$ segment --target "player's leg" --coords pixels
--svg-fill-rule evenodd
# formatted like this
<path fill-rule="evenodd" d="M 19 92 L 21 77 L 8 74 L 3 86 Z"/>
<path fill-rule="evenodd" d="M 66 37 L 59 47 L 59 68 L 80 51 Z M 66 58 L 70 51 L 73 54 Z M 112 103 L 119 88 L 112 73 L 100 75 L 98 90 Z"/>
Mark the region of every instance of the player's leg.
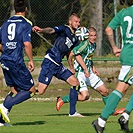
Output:
<path fill-rule="evenodd" d="M 70 88 L 70 115 L 74 114 L 76 111 L 76 106 L 75 108 L 78 97 L 78 89 L 76 89 L 76 86 L 79 86 L 79 81 L 77 79 L 70 70 L 69 70 L 64 66 L 62 65 L 64 64 L 60 64 L 59 68 L 58 66 L 58 71 L 55 76 L 59 79 L 61 79 L 65 81 L 72 86 L 74 86 Z"/>
<path fill-rule="evenodd" d="M 128 125 L 129 119 L 129 117 L 133 109 L 133 94 L 132 94 L 128 103 L 126 107 L 124 112 L 122 114 L 118 120 L 119 123 L 122 130 L 125 131 L 129 131 Z"/>
<path fill-rule="evenodd" d="M 69 103 L 70 101 L 70 95 L 65 95 L 67 96 L 63 96 L 62 99 L 59 95 L 57 98 L 56 105 L 56 110 L 59 111 L 64 104 L 65 103 Z"/>
<path fill-rule="evenodd" d="M 56 107 L 56 109 L 58 112 L 65 103 L 69 103 L 70 101 L 70 95 L 65 95 L 67 96 L 63 96 L 62 99 L 59 95 L 57 98 Z M 86 90 L 81 90 L 78 94 L 78 101 L 84 101 L 89 99 L 89 94 L 88 89 Z"/>
<path fill-rule="evenodd" d="M 56 73 L 56 65 L 49 60 L 50 59 L 45 58 L 42 63 L 41 68 L 42 66 L 38 79 L 38 83 L 39 81 L 37 89 L 39 90 L 37 90 L 40 95 L 43 95 L 41 94 L 45 93 L 46 90 L 52 79 L 53 75 L 53 73 Z"/>
<path fill-rule="evenodd" d="M 91 87 L 95 90 L 99 92 L 102 96 L 102 99 L 104 103 L 105 105 L 108 98 L 109 92 L 109 91 L 103 82 L 100 78 L 100 76 L 99 78 L 96 74 L 92 73 L 91 73 L 89 78 L 87 78 L 87 85 Z"/>
<path fill-rule="evenodd" d="M 8 86 L 12 86 L 18 86 L 21 91 L 20 91 L 13 97 L 9 100 L 8 101 L 4 101 L 4 102 L 5 103 L 1 104 L 0 111 L 4 120 L 8 123 L 10 122 L 9 118 L 8 117 L 8 113 L 10 109 L 11 109 L 13 105 L 18 104 L 30 98 L 34 95 L 35 91 L 34 83 L 31 75 L 29 71 L 26 67 L 25 64 L 21 64 L 21 66 L 19 63 L 19 66 L 15 67 L 13 63 L 12 65 L 12 62 L 8 62 L 8 67 L 11 71 L 10 72 L 7 68 L 7 70 L 4 70 L 4 74 L 6 78 L 6 82 Z M 15 92 L 12 89 L 12 87 L 11 87 L 11 91 Z"/>
<path fill-rule="evenodd" d="M 11 90 L 6 97 L 4 101 L 4 103 L 5 103 L 11 100 L 17 93 L 17 91 L 13 88 L 15 87 L 11 87 Z M 4 121 L 6 120 L 3 120 L 1 113 L 0 115 L 0 126 L 12 126 Z M 8 111 L 10 112 L 11 111 L 11 107 Z"/>
<path fill-rule="evenodd" d="M 80 86 L 78 88 L 79 93 L 78 94 L 78 101 L 84 101 L 89 99 L 89 94 L 87 86 L 85 82 L 86 78 L 84 74 L 84 73 L 81 72 L 77 74 L 77 77 L 80 83 Z M 57 97 L 56 107 L 57 111 L 59 111 L 63 104 L 66 103 L 70 102 L 70 95 L 66 95 L 68 96 L 65 96 L 61 98 L 62 97 Z"/>
<path fill-rule="evenodd" d="M 77 79 L 74 75 L 71 75 L 67 80 L 68 83 L 74 87 L 71 87 L 70 90 L 70 107 L 69 116 L 71 116 L 75 114 L 76 112 L 76 105 L 78 98 L 78 88 L 75 87 L 79 85 L 79 83 Z"/>
<path fill-rule="evenodd" d="M 127 90 L 130 84 L 133 84 L 132 77 L 132 70 L 133 68 L 130 66 L 122 66 L 122 68 L 120 72 L 119 77 L 118 76 L 119 81 L 117 85 L 116 90 L 115 90 L 111 93 L 103 110 L 99 118 L 92 123 L 96 130 L 97 131 L 98 131 L 99 126 L 102 130 L 104 126 L 105 128 L 106 121 L 111 114 L 112 112 L 116 107 L 123 96 Z M 125 118 L 123 114 L 123 116 L 118 119 L 120 120 L 118 120 L 122 130 L 124 130 L 123 128 L 125 125 L 125 127 L 128 131 L 128 125 L 127 120 L 124 124 L 125 119 L 124 121 L 123 118 L 126 119 L 128 119 L 128 115 L 131 114 L 127 112 L 130 111 L 132 110 L 128 108 L 132 103 L 133 102 L 129 101 L 127 108 L 129 110 L 126 112 L 126 109 L 124 113 L 125 113 Z M 131 99 L 129 99 L 132 100 L 132 96 Z M 123 123 L 121 122 L 122 120 L 123 122 Z M 96 124 L 97 123 L 99 124 Z"/>
<path fill-rule="evenodd" d="M 97 91 L 101 94 L 103 102 L 104 102 L 105 105 L 106 103 L 108 98 L 109 92 L 107 88 L 104 83 L 100 84 L 96 89 L 96 91 Z"/>

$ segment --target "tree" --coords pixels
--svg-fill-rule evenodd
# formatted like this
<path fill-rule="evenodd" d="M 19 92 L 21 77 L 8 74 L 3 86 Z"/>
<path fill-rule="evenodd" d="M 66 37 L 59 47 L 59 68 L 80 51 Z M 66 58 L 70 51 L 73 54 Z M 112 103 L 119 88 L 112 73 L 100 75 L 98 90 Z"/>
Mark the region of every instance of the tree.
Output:
<path fill-rule="evenodd" d="M 102 31 L 103 33 L 102 28 L 103 23 L 102 16 L 103 18 L 102 14 L 103 10 L 102 12 L 102 0 L 80 0 L 81 8 L 80 14 L 81 20 L 81 22 L 83 26 L 88 26 L 86 27 L 92 26 L 96 28 L 97 30 L 97 44 L 96 55 L 101 55 L 102 51 L 101 52 L 102 38 Z"/>

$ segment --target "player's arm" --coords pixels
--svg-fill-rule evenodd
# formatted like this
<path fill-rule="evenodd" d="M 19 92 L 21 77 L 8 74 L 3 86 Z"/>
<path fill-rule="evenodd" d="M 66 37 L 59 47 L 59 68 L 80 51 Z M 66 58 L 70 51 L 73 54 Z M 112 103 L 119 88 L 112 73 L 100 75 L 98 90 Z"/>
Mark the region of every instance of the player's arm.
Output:
<path fill-rule="evenodd" d="M 114 40 L 114 36 L 113 29 L 112 28 L 108 26 L 105 31 L 106 31 L 106 36 L 107 34 L 108 39 L 113 50 L 114 55 L 118 57 L 120 55 L 121 49 L 119 49 L 116 45 Z"/>
<path fill-rule="evenodd" d="M 76 59 L 79 64 L 80 64 L 84 71 L 86 77 L 90 77 L 90 72 L 89 74 L 88 69 L 81 55 L 79 54 L 75 56 Z"/>
<path fill-rule="evenodd" d="M 25 50 L 27 55 L 29 59 L 28 65 L 28 69 L 32 72 L 34 69 L 34 65 L 32 51 L 32 46 L 30 42 L 24 42 Z"/>
<path fill-rule="evenodd" d="M 2 44 L 0 44 L 0 53 L 2 50 Z"/>
<path fill-rule="evenodd" d="M 68 54 L 67 58 L 70 69 L 70 70 L 74 75 L 75 73 L 73 62 L 73 59 L 74 53 L 72 51 Z"/>
<path fill-rule="evenodd" d="M 54 28 L 49 27 L 45 28 L 41 28 L 37 26 L 34 26 L 32 29 L 33 32 L 38 32 L 50 34 L 56 33 L 55 32 Z"/>

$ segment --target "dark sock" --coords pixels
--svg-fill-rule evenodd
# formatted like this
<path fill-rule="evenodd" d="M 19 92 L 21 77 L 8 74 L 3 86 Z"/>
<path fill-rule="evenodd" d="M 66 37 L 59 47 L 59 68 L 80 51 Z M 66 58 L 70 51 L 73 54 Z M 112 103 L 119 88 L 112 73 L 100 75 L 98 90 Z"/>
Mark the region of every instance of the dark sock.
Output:
<path fill-rule="evenodd" d="M 9 92 L 5 99 L 3 104 L 5 105 L 7 103 L 14 97 L 12 96 L 15 96 L 13 92 Z M 7 111 L 11 112 L 10 111 L 12 107 L 7 109 L 9 110 Z"/>
<path fill-rule="evenodd" d="M 77 92 L 76 87 L 75 87 L 72 89 L 71 87 L 70 92 L 70 110 L 69 114 L 72 115 L 76 112 L 76 105 L 78 98 L 78 90 Z"/>
<path fill-rule="evenodd" d="M 29 91 L 21 91 L 19 92 L 13 97 L 11 97 L 13 98 L 9 100 L 11 101 L 6 102 L 5 101 L 3 105 L 8 109 L 11 109 L 12 106 L 16 104 L 18 104 L 32 97 L 31 94 L 33 93 Z"/>

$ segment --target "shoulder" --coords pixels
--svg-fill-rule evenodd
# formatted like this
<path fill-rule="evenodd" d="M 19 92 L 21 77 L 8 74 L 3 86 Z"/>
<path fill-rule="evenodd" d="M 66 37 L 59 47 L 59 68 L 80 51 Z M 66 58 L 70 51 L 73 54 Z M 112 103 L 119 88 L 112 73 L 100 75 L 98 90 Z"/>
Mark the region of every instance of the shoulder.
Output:
<path fill-rule="evenodd" d="M 28 19 L 24 17 L 23 18 L 26 22 L 32 26 L 33 25 L 31 21 Z"/>

